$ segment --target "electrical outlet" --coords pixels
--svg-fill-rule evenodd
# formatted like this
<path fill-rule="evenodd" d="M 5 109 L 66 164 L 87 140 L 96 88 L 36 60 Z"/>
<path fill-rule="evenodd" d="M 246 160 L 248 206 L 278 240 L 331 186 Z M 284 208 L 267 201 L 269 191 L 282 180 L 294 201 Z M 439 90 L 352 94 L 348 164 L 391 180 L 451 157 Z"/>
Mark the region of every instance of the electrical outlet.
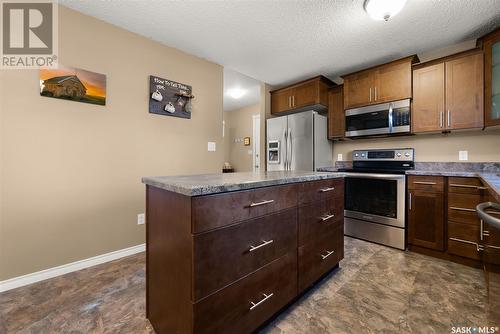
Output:
<path fill-rule="evenodd" d="M 462 161 L 467 161 L 468 159 L 468 151 L 459 151 L 459 160 Z"/>
<path fill-rule="evenodd" d="M 208 142 L 207 148 L 209 152 L 215 152 L 216 150 L 216 143 L 214 142 Z"/>
<path fill-rule="evenodd" d="M 343 161 L 343 154 L 338 154 L 337 157 L 337 161 Z"/>
<path fill-rule="evenodd" d="M 138 225 L 142 225 L 145 224 L 145 214 L 143 213 L 141 213 L 137 215 L 137 223 Z"/>

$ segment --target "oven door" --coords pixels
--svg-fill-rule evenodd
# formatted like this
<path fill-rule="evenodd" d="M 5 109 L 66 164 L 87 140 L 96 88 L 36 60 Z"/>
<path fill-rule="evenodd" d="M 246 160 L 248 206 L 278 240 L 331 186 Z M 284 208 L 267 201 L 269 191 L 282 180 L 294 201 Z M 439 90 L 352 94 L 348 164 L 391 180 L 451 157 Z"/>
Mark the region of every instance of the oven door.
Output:
<path fill-rule="evenodd" d="M 405 176 L 394 174 L 347 173 L 345 179 L 345 216 L 348 217 L 403 228 L 405 227 Z"/>

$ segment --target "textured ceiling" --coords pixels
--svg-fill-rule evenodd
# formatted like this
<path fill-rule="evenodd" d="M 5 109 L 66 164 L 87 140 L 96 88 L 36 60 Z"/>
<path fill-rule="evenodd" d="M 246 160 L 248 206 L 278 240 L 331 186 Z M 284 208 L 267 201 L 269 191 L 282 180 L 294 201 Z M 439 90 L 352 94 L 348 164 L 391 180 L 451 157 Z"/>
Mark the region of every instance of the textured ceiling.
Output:
<path fill-rule="evenodd" d="M 388 22 L 372 20 L 363 9 L 363 0 L 270 0 L 210 1 L 169 1 L 147 0 L 138 1 L 100 0 L 60 0 L 61 4 L 173 47 L 217 63 L 272 85 L 280 85 L 319 74 L 324 74 L 331 78 L 359 69 L 411 54 L 422 52 L 474 38 L 500 25 L 500 0 L 408 0 L 405 8 Z"/>
<path fill-rule="evenodd" d="M 260 88 L 261 82 L 235 71 L 225 68 L 224 71 L 224 92 L 223 105 L 224 111 L 231 111 L 255 104 L 260 102 Z M 240 98 L 236 99 L 229 95 L 228 91 L 232 89 L 241 89 L 245 91 L 244 95 Z"/>

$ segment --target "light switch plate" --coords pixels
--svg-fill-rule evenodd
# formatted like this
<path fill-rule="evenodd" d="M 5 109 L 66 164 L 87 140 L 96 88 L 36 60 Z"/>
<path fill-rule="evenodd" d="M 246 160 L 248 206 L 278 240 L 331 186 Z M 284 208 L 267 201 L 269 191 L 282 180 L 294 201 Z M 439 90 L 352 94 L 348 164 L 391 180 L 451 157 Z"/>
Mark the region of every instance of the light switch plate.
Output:
<path fill-rule="evenodd" d="M 459 151 L 459 160 L 462 161 L 467 161 L 468 159 L 468 151 Z"/>
<path fill-rule="evenodd" d="M 337 157 L 337 161 L 343 161 L 343 154 L 338 154 Z"/>
<path fill-rule="evenodd" d="M 142 225 L 145 224 L 145 214 L 143 213 L 141 213 L 137 215 L 137 223 L 138 225 Z"/>
<path fill-rule="evenodd" d="M 253 151 L 251 150 L 247 150 L 247 154 L 250 155 L 254 154 L 253 153 Z"/>
<path fill-rule="evenodd" d="M 214 142 L 208 142 L 207 148 L 209 152 L 215 152 L 216 150 L 216 143 Z"/>

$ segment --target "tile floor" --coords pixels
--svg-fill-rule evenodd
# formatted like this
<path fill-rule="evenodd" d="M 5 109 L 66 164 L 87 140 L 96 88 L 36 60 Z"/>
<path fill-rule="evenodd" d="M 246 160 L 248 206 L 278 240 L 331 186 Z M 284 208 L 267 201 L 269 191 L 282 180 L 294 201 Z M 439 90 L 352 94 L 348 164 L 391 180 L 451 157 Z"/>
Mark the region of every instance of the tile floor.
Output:
<path fill-rule="evenodd" d="M 493 325 L 486 320 L 485 306 L 486 290 L 482 271 L 410 252 L 404 252 L 346 237 L 345 242 L 345 258 L 341 263 L 341 268 L 332 273 L 262 330 L 262 334 L 298 333 L 451 333 L 451 326 Z M 154 333 L 145 317 L 144 254 L 139 254 L 112 262 L 0 294 L 0 333 Z"/>

